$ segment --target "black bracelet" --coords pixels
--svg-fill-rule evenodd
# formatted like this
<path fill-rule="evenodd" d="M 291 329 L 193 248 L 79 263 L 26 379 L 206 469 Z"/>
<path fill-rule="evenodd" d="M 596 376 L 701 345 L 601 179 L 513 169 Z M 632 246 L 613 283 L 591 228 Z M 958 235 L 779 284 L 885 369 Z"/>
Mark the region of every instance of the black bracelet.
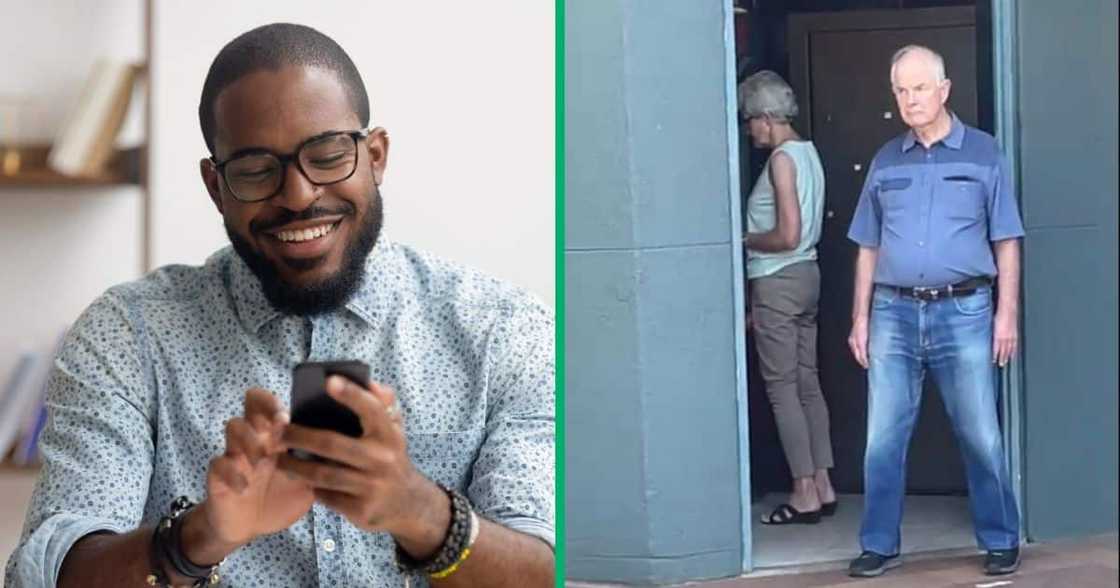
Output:
<path fill-rule="evenodd" d="M 165 572 L 162 563 L 161 546 L 158 541 L 159 533 L 159 526 L 162 522 L 162 518 L 152 533 L 152 541 L 150 547 L 149 560 L 151 571 L 146 578 L 146 583 L 150 586 L 155 586 L 159 588 L 171 588 L 170 581 Z"/>
<path fill-rule="evenodd" d="M 153 571 L 147 578 L 148 584 L 154 586 L 170 585 L 164 572 L 165 564 L 180 575 L 194 580 L 192 586 L 199 587 L 217 583 L 220 579 L 219 568 L 224 561 L 208 566 L 200 566 L 192 562 L 182 553 L 181 534 L 184 515 L 196 505 L 182 495 L 172 502 L 169 514 L 161 518 L 155 529 L 152 546 L 153 562 Z"/>
<path fill-rule="evenodd" d="M 429 575 L 443 572 L 463 560 L 464 550 L 469 549 L 475 519 L 472 508 L 468 500 L 456 490 L 440 485 L 450 498 L 451 508 L 451 520 L 442 545 L 433 556 L 423 561 L 417 560 L 405 552 L 398 542 L 396 546 L 396 564 L 401 573 L 410 573 L 421 572 Z"/>

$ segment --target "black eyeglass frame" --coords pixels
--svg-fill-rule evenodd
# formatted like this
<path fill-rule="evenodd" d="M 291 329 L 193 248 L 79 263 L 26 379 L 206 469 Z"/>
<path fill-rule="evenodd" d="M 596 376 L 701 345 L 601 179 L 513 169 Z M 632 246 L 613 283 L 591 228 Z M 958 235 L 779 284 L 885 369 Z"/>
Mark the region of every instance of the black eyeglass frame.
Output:
<path fill-rule="evenodd" d="M 372 131 L 371 127 L 352 131 L 342 131 L 330 132 L 308 138 L 299 144 L 294 151 L 288 154 L 280 154 L 264 149 L 251 149 L 234 155 L 220 162 L 212 154 L 209 158 L 231 194 L 236 200 L 249 203 L 254 202 L 261 202 L 272 198 L 282 191 L 286 180 L 286 169 L 289 164 L 294 164 L 303 176 L 312 184 L 318 186 L 330 185 L 345 181 L 352 177 L 356 170 L 359 157 L 357 155 L 359 141 L 368 137 Z M 349 136 L 354 142 L 355 151 L 354 164 L 351 170 L 342 178 L 328 182 L 317 182 L 311 178 L 299 161 L 299 155 L 306 145 L 341 135 Z M 253 199 L 246 199 L 239 196 L 230 183 L 225 172 L 227 164 L 247 156 L 258 155 L 271 155 L 280 163 L 280 182 L 272 193 L 265 197 Z"/>

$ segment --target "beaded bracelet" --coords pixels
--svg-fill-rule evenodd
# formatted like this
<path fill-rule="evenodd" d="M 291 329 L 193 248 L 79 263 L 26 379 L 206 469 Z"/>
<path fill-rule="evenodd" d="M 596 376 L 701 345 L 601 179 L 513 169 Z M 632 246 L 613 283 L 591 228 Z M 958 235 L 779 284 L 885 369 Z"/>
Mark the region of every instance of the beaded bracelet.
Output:
<path fill-rule="evenodd" d="M 455 572 L 470 553 L 470 549 L 478 533 L 478 520 L 469 502 L 462 494 L 445 486 L 439 485 L 450 497 L 451 507 L 451 520 L 447 533 L 441 546 L 433 556 L 423 561 L 418 561 L 406 553 L 398 543 L 396 547 L 396 563 L 399 570 L 403 573 L 421 572 L 435 578 L 443 578 Z"/>
<path fill-rule="evenodd" d="M 442 570 L 429 574 L 430 578 L 441 579 L 449 576 L 455 572 L 469 556 L 474 543 L 478 535 L 480 525 L 476 513 L 472 510 L 470 513 L 470 532 L 467 542 L 456 561 L 446 568 Z"/>

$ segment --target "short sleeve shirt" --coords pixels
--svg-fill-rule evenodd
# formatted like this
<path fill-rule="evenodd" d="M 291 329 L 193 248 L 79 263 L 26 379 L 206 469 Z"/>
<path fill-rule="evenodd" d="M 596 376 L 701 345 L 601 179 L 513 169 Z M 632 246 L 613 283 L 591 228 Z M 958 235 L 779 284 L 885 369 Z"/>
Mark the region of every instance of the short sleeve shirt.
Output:
<path fill-rule="evenodd" d="M 1010 170 L 993 137 L 963 123 L 953 114 L 951 131 L 947 137 L 927 148 L 917 141 L 913 130 L 892 139 L 875 156 L 861 192 L 848 234 L 849 238 L 861 246 L 879 249 L 874 276 L 874 283 L 904 287 L 937 287 L 983 276 L 994 277 L 997 272 L 990 243 L 1024 236 Z"/>

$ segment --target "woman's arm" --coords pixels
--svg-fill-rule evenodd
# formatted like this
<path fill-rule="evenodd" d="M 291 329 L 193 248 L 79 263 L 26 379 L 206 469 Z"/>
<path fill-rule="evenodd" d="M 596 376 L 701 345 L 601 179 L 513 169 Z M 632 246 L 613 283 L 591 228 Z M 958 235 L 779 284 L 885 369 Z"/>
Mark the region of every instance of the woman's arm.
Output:
<path fill-rule="evenodd" d="M 801 240 L 801 226 L 800 207 L 797 193 L 796 178 L 796 167 L 791 157 L 783 152 L 777 152 L 771 158 L 769 165 L 769 177 L 774 189 L 776 208 L 776 222 L 772 230 L 764 233 L 748 233 L 744 240 L 749 249 L 765 252 L 781 252 L 795 249 Z"/>

